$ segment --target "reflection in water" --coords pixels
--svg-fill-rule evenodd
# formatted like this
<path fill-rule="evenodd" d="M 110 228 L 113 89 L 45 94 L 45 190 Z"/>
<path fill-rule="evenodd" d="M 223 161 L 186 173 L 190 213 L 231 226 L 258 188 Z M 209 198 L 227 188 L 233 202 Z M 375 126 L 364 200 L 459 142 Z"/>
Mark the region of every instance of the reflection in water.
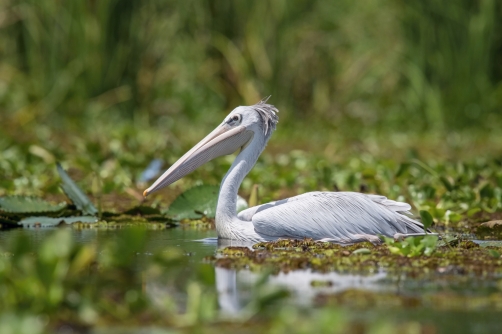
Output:
<path fill-rule="evenodd" d="M 457 276 L 453 273 L 440 273 L 429 280 L 400 279 L 402 277 L 388 276 L 383 271 L 371 276 L 362 276 L 337 273 L 321 273 L 302 270 L 270 276 L 266 282 L 266 287 L 274 286 L 288 289 L 291 293 L 292 302 L 301 305 L 310 305 L 319 293 L 334 294 L 353 289 L 377 292 L 396 292 L 422 296 L 425 294 L 434 295 L 438 293 L 467 293 L 471 296 L 489 296 L 501 290 L 500 278 L 486 280 L 475 277 Z M 217 248 L 230 246 L 251 247 L 250 243 L 232 240 L 219 240 L 215 237 L 215 231 L 205 231 L 177 228 L 161 230 L 146 230 L 146 248 L 136 250 L 140 256 L 130 265 L 141 270 L 140 264 L 150 255 L 174 247 L 181 249 L 188 259 L 187 264 L 192 269 L 201 265 L 204 257 L 214 255 Z M 243 309 L 253 298 L 253 294 L 257 292 L 256 284 L 261 274 L 245 270 L 238 271 L 216 267 L 215 272 L 215 285 L 221 309 L 227 313 L 234 314 Z M 46 237 L 57 228 L 42 228 L 40 229 L 20 229 L 4 230 L 0 232 L 0 248 L 7 249 L 22 235 L 22 241 L 37 249 Z M 174 298 L 181 305 L 186 304 L 186 295 L 184 290 L 180 290 L 180 286 L 169 284 L 161 280 L 149 280 L 145 276 L 146 292 L 155 301 L 162 302 Z M 69 227 L 76 243 L 95 244 L 98 249 L 107 242 L 121 238 L 120 230 L 94 228 L 81 230 Z M 500 245 L 501 241 L 475 241 L 483 246 Z M 320 283 L 313 286 L 312 281 Z"/>
<path fill-rule="evenodd" d="M 374 275 L 367 276 L 344 274 L 333 272 L 325 273 L 313 272 L 310 270 L 295 270 L 288 273 L 281 272 L 277 275 L 270 275 L 267 280 L 267 285 L 274 287 L 287 289 L 290 293 L 295 304 L 302 305 L 308 305 L 312 304 L 314 297 L 320 293 L 335 293 L 344 291 L 350 289 L 358 289 L 372 291 L 388 291 L 392 287 L 382 284 L 387 275 L 382 271 Z M 215 267 L 216 285 L 220 307 L 226 312 L 233 314 L 239 312 L 250 298 L 246 298 L 252 287 L 260 278 L 261 273 L 255 273 L 248 270 L 237 270 Z M 221 239 L 214 238 L 212 242 L 217 242 L 218 248 L 222 248 L 230 246 L 245 247 L 251 247 L 254 243 L 245 241 Z M 313 282 L 321 283 L 314 287 Z M 208 238 L 205 242 L 211 242 Z"/>
<path fill-rule="evenodd" d="M 239 291 L 237 288 L 237 273 L 235 270 L 231 270 L 218 267 L 215 268 L 216 283 L 216 287 L 218 294 L 218 301 L 221 309 L 226 312 L 233 314 L 238 312 L 241 308 L 240 298 L 239 295 Z"/>
<path fill-rule="evenodd" d="M 387 275 L 383 272 L 370 276 L 366 276 L 343 274 L 333 272 L 327 273 L 312 272 L 311 270 L 298 270 L 267 277 L 267 284 L 274 287 L 287 289 L 290 293 L 295 304 L 300 305 L 310 305 L 317 294 L 322 293 L 336 293 L 351 289 L 356 289 L 372 291 L 388 291 L 392 287 L 382 284 Z M 245 305 L 247 301 L 245 297 L 248 293 L 253 285 L 259 280 L 260 274 L 245 270 L 238 271 L 219 267 L 215 267 L 215 272 L 219 303 L 222 310 L 229 313 L 238 313 L 241 308 Z M 312 282 L 319 282 L 320 286 L 313 286 Z"/>
<path fill-rule="evenodd" d="M 206 256 L 213 255 L 217 245 L 217 242 L 210 243 L 196 241 L 201 239 L 206 240 L 217 239 L 212 237 L 215 235 L 215 231 L 209 231 L 178 228 L 170 228 L 172 229 L 154 230 L 146 230 L 146 244 L 144 249 L 136 251 L 142 251 L 147 255 L 161 251 L 170 247 L 174 247 L 182 249 L 184 253 L 191 256 L 194 262 L 199 262 Z M 94 244 L 98 246 L 102 245 L 108 241 L 116 240 L 121 237 L 121 229 L 107 229 L 99 228 L 77 229 L 70 227 L 59 227 L 55 228 L 45 228 L 15 229 L 1 231 L 0 236 L 0 245 L 9 247 L 9 244 L 16 240 L 22 234 L 33 249 L 37 249 L 44 239 L 56 229 L 65 228 L 71 230 L 75 243 L 86 244 Z"/>

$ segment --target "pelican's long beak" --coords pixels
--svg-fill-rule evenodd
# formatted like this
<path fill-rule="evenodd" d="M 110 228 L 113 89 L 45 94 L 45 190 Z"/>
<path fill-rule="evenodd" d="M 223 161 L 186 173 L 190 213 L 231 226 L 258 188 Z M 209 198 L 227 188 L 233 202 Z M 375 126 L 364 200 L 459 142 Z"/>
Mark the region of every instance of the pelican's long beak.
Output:
<path fill-rule="evenodd" d="M 223 123 L 214 130 L 183 156 L 175 163 L 147 189 L 142 193 L 145 197 L 151 193 L 171 184 L 193 171 L 203 164 L 217 157 L 234 153 L 240 148 L 246 145 L 253 136 L 253 132 L 242 126 L 233 127 L 225 123 Z"/>

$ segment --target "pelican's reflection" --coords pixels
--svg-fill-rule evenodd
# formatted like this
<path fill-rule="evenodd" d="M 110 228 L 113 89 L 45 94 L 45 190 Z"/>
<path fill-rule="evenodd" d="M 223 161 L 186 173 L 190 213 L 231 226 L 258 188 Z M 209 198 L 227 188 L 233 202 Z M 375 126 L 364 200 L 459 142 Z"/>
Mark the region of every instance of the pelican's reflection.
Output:
<path fill-rule="evenodd" d="M 297 270 L 286 273 L 280 273 L 276 275 L 270 275 L 266 280 L 265 285 L 271 288 L 275 287 L 289 290 L 293 303 L 299 305 L 307 305 L 312 304 L 315 297 L 319 294 L 330 294 L 342 292 L 351 289 L 356 289 L 370 291 L 387 291 L 398 288 L 393 285 L 385 284 L 387 274 L 382 271 L 370 276 L 353 275 L 334 272 L 322 273 L 309 270 Z M 215 281 L 219 305 L 224 312 L 232 314 L 238 313 L 252 300 L 253 294 L 257 293 L 256 286 L 262 277 L 263 273 L 256 273 L 249 270 L 238 270 L 215 267 Z M 160 303 L 165 295 L 175 295 L 174 291 L 158 281 L 149 281 L 146 285 L 147 294 L 155 301 Z M 253 242 L 212 238 L 206 238 L 198 241 L 209 244 L 213 244 L 218 248 L 233 246 L 252 248 Z M 321 284 L 312 284 L 316 282 Z"/>
<path fill-rule="evenodd" d="M 218 301 L 220 308 L 224 311 L 232 314 L 237 313 L 241 308 L 241 303 L 239 295 L 239 291 L 237 288 L 237 272 L 234 270 L 227 269 L 219 267 L 215 267 L 216 283 L 216 287 L 218 295 Z"/>
<path fill-rule="evenodd" d="M 316 295 L 320 293 L 336 293 L 351 289 L 358 289 L 374 291 L 382 291 L 386 287 L 381 283 L 386 277 L 385 273 L 381 272 L 371 276 L 366 276 L 342 274 L 334 272 L 326 273 L 319 273 L 308 270 L 297 270 L 268 277 L 267 284 L 274 287 L 287 289 L 290 293 L 294 303 L 298 305 L 308 305 L 312 303 Z M 255 273 L 248 270 L 237 270 L 216 267 L 215 271 L 219 305 L 224 312 L 235 314 L 238 313 L 247 302 L 253 286 L 258 280 L 261 277 L 259 273 Z M 314 287 L 312 282 L 324 282 L 329 284 L 324 284 Z"/>
<path fill-rule="evenodd" d="M 247 247 L 251 249 L 254 244 L 256 244 L 256 242 L 249 241 L 237 240 L 226 239 L 214 238 L 218 241 L 217 242 L 218 249 L 222 249 L 228 247 Z"/>

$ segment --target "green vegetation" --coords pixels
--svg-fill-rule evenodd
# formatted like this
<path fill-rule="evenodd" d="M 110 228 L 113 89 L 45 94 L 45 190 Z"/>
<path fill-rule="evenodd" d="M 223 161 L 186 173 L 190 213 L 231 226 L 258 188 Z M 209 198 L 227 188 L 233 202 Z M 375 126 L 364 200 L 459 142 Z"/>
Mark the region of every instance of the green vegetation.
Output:
<path fill-rule="evenodd" d="M 435 0 L 335 1 L 276 0 L 272 1 L 72 0 L 0 0 L 0 259 L 0 333 L 82 332 L 108 333 L 144 330 L 155 332 L 275 332 L 406 333 L 465 330 L 495 332 L 500 323 L 502 248 L 502 69 L 502 4 L 494 0 L 439 2 Z M 165 169 L 222 120 L 233 107 L 255 103 L 268 94 L 280 111 L 280 123 L 268 146 L 241 187 L 241 195 L 254 205 L 314 190 L 357 191 L 381 194 L 396 200 L 409 202 L 425 224 L 444 236 L 442 241 L 433 236 L 386 241 L 380 246 L 365 244 L 344 247 L 305 240 L 258 244 L 255 249 L 228 247 L 201 261 L 191 259 L 194 251 L 173 245 L 159 251 L 145 251 L 149 233 L 204 232 L 214 229 L 214 206 L 218 185 L 234 157 L 225 157 L 205 165 L 167 189 L 143 199 L 142 192 L 149 184 L 142 173 L 151 162 L 160 159 Z M 319 291 L 311 308 L 294 305 L 285 292 L 266 285 L 266 274 L 244 294 L 250 296 L 240 315 L 232 317 L 219 312 L 213 266 L 277 274 L 299 269 L 370 276 L 384 269 L 400 293 L 354 289 L 331 293 L 321 289 L 338 286 L 336 281 L 314 280 L 308 285 Z M 83 242 L 75 240 L 87 234 L 116 237 Z M 147 289 L 158 283 L 166 293 L 155 298 Z M 40 237 L 42 228 L 63 223 L 60 229 Z M 3 238 L 13 231 L 20 231 L 18 237 Z M 479 247 L 472 239 L 491 242 Z M 9 230 L 20 223 L 28 229 Z"/>
<path fill-rule="evenodd" d="M 243 184 L 243 196 L 247 197 L 256 182 L 261 184 L 260 203 L 313 190 L 333 190 L 356 191 L 383 194 L 390 198 L 408 202 L 418 210 L 427 210 L 436 225 L 442 232 L 451 233 L 463 232 L 476 234 L 480 238 L 497 237 L 501 229 L 499 224 L 483 224 L 499 219 L 502 208 L 502 165 L 498 159 L 479 158 L 472 162 L 431 162 L 427 164 L 416 158 L 408 159 L 400 163 L 394 160 L 377 158 L 367 155 L 352 158 L 342 163 L 330 162 L 328 158 L 296 150 L 289 153 L 267 154 L 262 157 Z M 209 186 L 193 188 L 179 197 L 172 208 L 167 211 L 168 205 L 179 191 L 166 190 L 152 196 L 146 203 L 140 195 L 141 189 L 133 185 L 129 187 L 116 183 L 117 179 L 111 176 L 99 180 L 93 184 L 108 184 L 109 189 L 95 187 L 94 199 L 102 209 L 104 219 L 115 217 L 130 210 L 130 214 L 143 216 L 150 215 L 155 218 L 168 220 L 182 214 L 178 219 L 187 218 L 201 218 L 204 212 L 209 218 L 213 217 L 217 188 Z M 232 157 L 221 159 L 205 166 L 180 182 L 179 188 L 196 183 L 194 179 L 201 178 L 215 181 L 223 175 Z M 47 182 L 41 189 L 56 189 L 61 180 L 57 178 Z M 30 179 L 40 184 L 47 175 L 31 175 Z M 15 192 L 15 182 L 4 181 L 7 191 Z M 65 215 L 74 215 L 76 211 L 56 212 L 57 217 Z M 0 217 L 19 216 L 19 214 L 4 212 Z M 55 194 L 51 196 L 59 201 L 63 199 L 62 195 Z M 54 205 L 57 210 L 61 204 L 44 204 Z M 426 214 L 421 212 L 423 221 Z M 14 199 L 19 197 L 8 197 Z"/>
<path fill-rule="evenodd" d="M 392 254 L 396 254 L 409 257 L 413 257 L 422 255 L 429 256 L 436 250 L 438 238 L 437 236 L 426 236 L 424 237 L 413 237 L 407 238 L 401 241 L 396 241 L 391 238 L 385 238 L 385 243 Z"/>
<path fill-rule="evenodd" d="M 214 218 L 215 215 L 219 188 L 216 186 L 203 185 L 189 189 L 181 194 L 170 204 L 169 208 L 166 212 L 169 216 L 179 220 L 184 219 L 196 219 L 201 218 L 204 216 Z"/>
<path fill-rule="evenodd" d="M 33 123 L 43 123 L 46 128 L 71 127 L 71 131 L 95 131 L 96 122 L 134 120 L 139 128 L 157 123 L 159 129 L 172 130 L 181 118 L 203 120 L 241 103 L 250 104 L 271 93 L 286 119 L 312 120 L 313 115 L 342 130 L 349 123 L 363 126 L 407 129 L 451 129 L 480 125 L 495 131 L 502 121 L 497 111 L 502 105 L 499 36 L 502 8 L 496 0 L 439 4 L 433 0 L 419 2 L 390 0 L 376 4 L 370 0 L 361 1 L 356 4 L 349 0 L 327 3 L 323 1 L 283 0 L 268 3 L 212 1 L 168 1 L 150 0 L 133 3 L 122 0 L 96 2 L 81 0 L 57 5 L 50 1 L 22 0 L 2 2 L 1 8 L 6 18 L 2 20 L 0 55 L 2 59 L 2 94 L 0 104 L 10 122 L 27 129 Z"/>

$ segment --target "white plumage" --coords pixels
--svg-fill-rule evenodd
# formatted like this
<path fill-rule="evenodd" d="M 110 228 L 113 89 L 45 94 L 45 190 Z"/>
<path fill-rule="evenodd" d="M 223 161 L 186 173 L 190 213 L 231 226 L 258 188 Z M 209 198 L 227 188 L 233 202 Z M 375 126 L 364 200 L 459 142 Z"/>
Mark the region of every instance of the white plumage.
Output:
<path fill-rule="evenodd" d="M 400 237 L 424 233 L 423 225 L 407 216 L 411 208 L 409 204 L 391 200 L 379 195 L 369 195 L 352 192 L 312 192 L 246 209 L 237 215 L 235 207 L 238 189 L 244 178 L 254 165 L 266 145 L 278 122 L 277 109 L 264 100 L 255 105 L 235 108 L 218 127 L 181 158 L 150 187 L 144 192 L 145 196 L 176 181 L 201 165 L 217 157 L 241 150 L 223 180 L 220 189 L 215 221 L 219 238 L 247 241 L 268 241 L 280 238 L 309 238 L 346 244 L 363 241 L 379 242 L 378 236 Z"/>

